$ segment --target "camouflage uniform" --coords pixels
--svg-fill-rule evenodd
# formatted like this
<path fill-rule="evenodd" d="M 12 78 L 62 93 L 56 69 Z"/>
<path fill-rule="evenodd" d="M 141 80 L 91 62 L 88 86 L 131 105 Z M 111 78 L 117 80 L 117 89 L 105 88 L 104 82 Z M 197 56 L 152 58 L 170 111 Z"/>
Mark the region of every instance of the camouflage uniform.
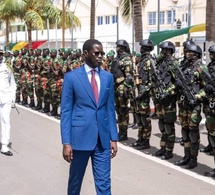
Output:
<path fill-rule="evenodd" d="M 119 141 L 127 140 L 127 133 L 129 118 L 128 99 L 127 92 L 126 94 L 127 89 L 126 88 L 125 81 L 127 76 L 131 75 L 132 69 L 132 63 L 130 57 L 130 51 L 128 43 L 124 40 L 119 40 L 116 42 L 117 48 L 117 56 L 114 60 L 110 71 L 114 76 L 115 80 L 115 103 L 116 111 L 118 119 L 119 137 Z"/>
<path fill-rule="evenodd" d="M 35 109 L 36 110 L 41 110 L 42 108 L 42 102 L 43 90 L 40 84 L 41 78 L 40 73 L 43 61 L 42 57 L 41 53 L 42 55 L 42 50 L 40 49 L 36 49 L 35 54 L 35 65 L 34 78 L 35 92 L 37 99 L 37 105 Z"/>
<path fill-rule="evenodd" d="M 208 136 L 209 144 L 207 147 L 208 149 L 212 148 L 213 151 L 214 161 L 215 164 L 215 84 L 211 84 L 211 83 L 215 83 L 215 45 L 212 45 L 208 50 L 211 61 L 208 65 L 207 67 L 208 69 L 208 73 L 210 78 L 209 82 L 204 76 L 203 79 L 206 84 L 205 88 L 206 96 L 205 100 L 203 104 L 203 111 L 206 117 L 206 128 L 208 132 Z M 215 169 L 213 169 L 210 173 L 211 177 L 215 177 Z"/>
<path fill-rule="evenodd" d="M 155 86 L 155 91 L 152 92 L 155 94 L 156 100 L 156 110 L 158 118 L 158 125 L 161 133 L 161 137 L 160 144 L 161 149 L 154 153 L 153 155 L 158 156 L 162 156 L 161 159 L 169 159 L 173 157 L 172 153 L 174 148 L 175 136 L 175 131 L 176 111 L 176 102 L 177 98 L 176 93 L 174 81 L 175 81 L 175 66 L 178 66 L 178 62 L 172 57 L 172 54 L 175 53 L 175 45 L 171 42 L 167 41 L 162 43 L 158 46 L 161 48 L 161 56 L 157 63 L 156 70 L 152 76 L 153 81 Z M 157 72 L 157 75 L 154 74 Z"/>
<path fill-rule="evenodd" d="M 28 103 L 27 87 L 28 75 L 28 70 L 27 65 L 28 61 L 27 50 L 28 49 L 25 48 L 21 49 L 21 54 L 22 62 L 21 60 L 22 65 L 21 74 L 21 78 L 20 80 L 22 88 L 21 87 L 22 95 L 22 100 L 21 105 L 22 105 L 26 106 Z"/>
<path fill-rule="evenodd" d="M 137 72 L 137 77 L 139 81 L 137 82 L 136 83 L 138 90 L 138 94 L 139 94 L 136 98 L 137 103 L 136 110 L 135 110 L 137 118 L 138 124 L 138 138 L 136 142 L 131 145 L 132 146 L 139 150 L 144 149 L 150 148 L 150 144 L 149 142 L 151 135 L 151 129 L 150 108 L 150 101 L 151 79 L 151 60 L 153 64 L 154 63 L 151 54 L 150 56 L 150 51 L 154 50 L 154 45 L 152 41 L 151 41 L 147 39 L 146 40 L 142 40 L 139 44 L 141 45 L 140 51 L 141 53 L 141 57 L 137 67 L 138 67 Z"/>
<path fill-rule="evenodd" d="M 52 107 L 52 111 L 47 114 L 50 116 L 57 116 L 58 113 L 57 110 L 60 104 L 60 97 L 62 86 L 62 75 L 60 71 L 59 59 L 57 57 L 57 51 L 56 49 L 52 49 L 50 55 L 52 63 L 50 69 L 51 78 L 49 79 L 48 84 L 50 96 L 51 103 Z"/>
<path fill-rule="evenodd" d="M 14 51 L 13 67 L 15 80 L 15 81 L 17 85 L 16 96 L 16 103 L 20 103 L 21 89 L 21 85 L 20 80 L 21 76 L 21 72 L 20 72 L 22 68 L 21 56 L 19 55 L 19 51 L 18 50 Z"/>
<path fill-rule="evenodd" d="M 45 49 L 43 49 L 43 62 L 41 67 L 40 78 L 40 86 L 42 90 L 42 98 L 41 96 L 43 103 L 44 101 L 44 108 L 40 111 L 43 113 L 48 113 L 50 110 L 50 94 L 48 86 L 48 82 L 50 78 L 50 74 L 51 60 L 49 56 L 49 49 L 47 48 Z"/>
<path fill-rule="evenodd" d="M 201 103 L 202 99 L 205 95 L 203 88 L 204 84 L 200 75 L 199 68 L 204 66 L 201 61 L 202 51 L 200 47 L 194 44 L 192 44 L 187 47 L 186 55 L 187 63 L 187 68 L 183 69 L 183 74 L 186 81 L 182 81 L 179 76 L 181 84 L 176 84 L 181 87 L 180 88 L 181 97 L 179 101 L 180 106 L 182 109 L 179 114 L 181 124 L 182 128 L 182 134 L 184 142 L 184 155 L 183 159 L 176 161 L 175 164 L 180 166 L 185 164 L 187 169 L 194 169 L 197 165 L 197 159 L 199 147 L 200 139 L 199 128 L 199 124 L 202 118 L 201 115 Z M 186 89 L 182 84 L 184 84 L 189 87 L 188 93 L 183 89 Z M 193 93 L 192 100 L 188 95 Z"/>

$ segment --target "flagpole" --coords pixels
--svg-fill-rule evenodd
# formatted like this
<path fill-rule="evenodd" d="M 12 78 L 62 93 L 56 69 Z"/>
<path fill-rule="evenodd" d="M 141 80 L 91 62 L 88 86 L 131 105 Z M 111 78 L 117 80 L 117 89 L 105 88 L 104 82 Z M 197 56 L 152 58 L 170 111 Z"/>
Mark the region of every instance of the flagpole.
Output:
<path fill-rule="evenodd" d="M 62 0 L 62 48 L 66 47 L 65 46 L 65 0 Z"/>

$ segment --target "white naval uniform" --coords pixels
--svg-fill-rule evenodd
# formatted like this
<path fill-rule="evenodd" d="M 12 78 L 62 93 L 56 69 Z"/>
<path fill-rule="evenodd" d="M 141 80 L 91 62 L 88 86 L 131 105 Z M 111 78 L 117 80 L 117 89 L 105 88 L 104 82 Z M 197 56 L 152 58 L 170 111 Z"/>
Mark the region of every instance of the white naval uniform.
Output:
<path fill-rule="evenodd" d="M 12 102 L 15 103 L 16 84 L 15 81 L 14 76 L 12 71 L 4 62 L 0 62 L 0 112 L 1 132 L 1 143 L 2 145 L 1 152 L 5 152 L 9 151 L 8 146 L 10 139 L 10 131 L 11 127 L 10 122 L 10 115 Z"/>

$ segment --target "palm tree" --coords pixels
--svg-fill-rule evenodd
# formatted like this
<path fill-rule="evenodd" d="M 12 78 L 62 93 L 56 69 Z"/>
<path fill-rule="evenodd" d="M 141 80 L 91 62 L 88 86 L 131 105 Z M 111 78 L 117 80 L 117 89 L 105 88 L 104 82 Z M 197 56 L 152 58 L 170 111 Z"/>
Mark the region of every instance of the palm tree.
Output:
<path fill-rule="evenodd" d="M 140 42 L 143 38 L 142 15 L 142 10 L 145 5 L 146 5 L 147 1 L 148 0 L 119 0 L 119 6 L 122 16 L 124 19 L 126 23 L 131 23 L 133 19 L 134 23 L 134 30 L 135 42 Z"/>
<path fill-rule="evenodd" d="M 62 26 L 63 22 L 64 22 L 65 28 L 67 28 L 71 27 L 71 21 L 73 18 L 73 24 L 75 28 L 81 26 L 79 19 L 72 13 L 67 10 L 65 12 L 65 20 L 63 21 L 62 18 L 62 10 L 54 5 L 53 4 L 51 0 L 3 0 L 6 1 L 4 2 L 9 1 L 10 5 L 8 2 L 7 7 L 15 6 L 13 5 L 17 3 L 18 3 L 17 7 L 19 7 L 19 11 L 14 15 L 22 20 L 24 20 L 27 27 L 28 37 L 29 48 L 32 48 L 32 30 L 35 29 L 41 30 L 43 31 L 45 26 L 45 22 L 49 19 L 50 24 L 55 24 L 56 20 L 58 22 L 58 26 Z M 3 10 L 2 13 L 4 13 Z"/>
<path fill-rule="evenodd" d="M 95 38 L 95 11 L 96 13 L 95 8 L 95 0 L 91 0 L 91 4 L 90 17 L 90 38 L 93 39 Z"/>
<path fill-rule="evenodd" d="M 3 21 L 5 21 L 6 27 L 5 33 L 6 39 L 6 49 L 9 49 L 9 34 L 10 30 L 9 25 L 10 25 L 10 21 L 15 20 L 16 16 L 17 17 L 21 10 L 19 5 L 21 1 L 19 0 L 1 0 L 0 3 L 0 19 Z"/>
<path fill-rule="evenodd" d="M 214 17 L 215 19 L 215 1 L 207 0 L 206 9 L 206 44 L 208 45 L 207 49 L 210 45 L 215 44 L 215 27 L 214 29 L 215 22 Z"/>

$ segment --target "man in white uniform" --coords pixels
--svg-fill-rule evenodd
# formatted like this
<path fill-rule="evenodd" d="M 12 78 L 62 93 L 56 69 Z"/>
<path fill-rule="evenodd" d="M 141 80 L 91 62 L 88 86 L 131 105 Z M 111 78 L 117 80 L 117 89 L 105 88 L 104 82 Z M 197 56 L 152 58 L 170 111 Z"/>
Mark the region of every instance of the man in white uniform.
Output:
<path fill-rule="evenodd" d="M 10 122 L 10 114 L 12 105 L 15 103 L 16 84 L 14 78 L 13 72 L 11 67 L 10 64 L 8 64 L 4 63 L 3 50 L 0 45 L 0 112 L 1 132 L 1 142 L 2 146 L 1 149 L 1 153 L 8 156 L 12 156 L 14 154 L 10 151 L 9 150 L 8 146 L 10 139 L 10 131 L 11 127 Z"/>

